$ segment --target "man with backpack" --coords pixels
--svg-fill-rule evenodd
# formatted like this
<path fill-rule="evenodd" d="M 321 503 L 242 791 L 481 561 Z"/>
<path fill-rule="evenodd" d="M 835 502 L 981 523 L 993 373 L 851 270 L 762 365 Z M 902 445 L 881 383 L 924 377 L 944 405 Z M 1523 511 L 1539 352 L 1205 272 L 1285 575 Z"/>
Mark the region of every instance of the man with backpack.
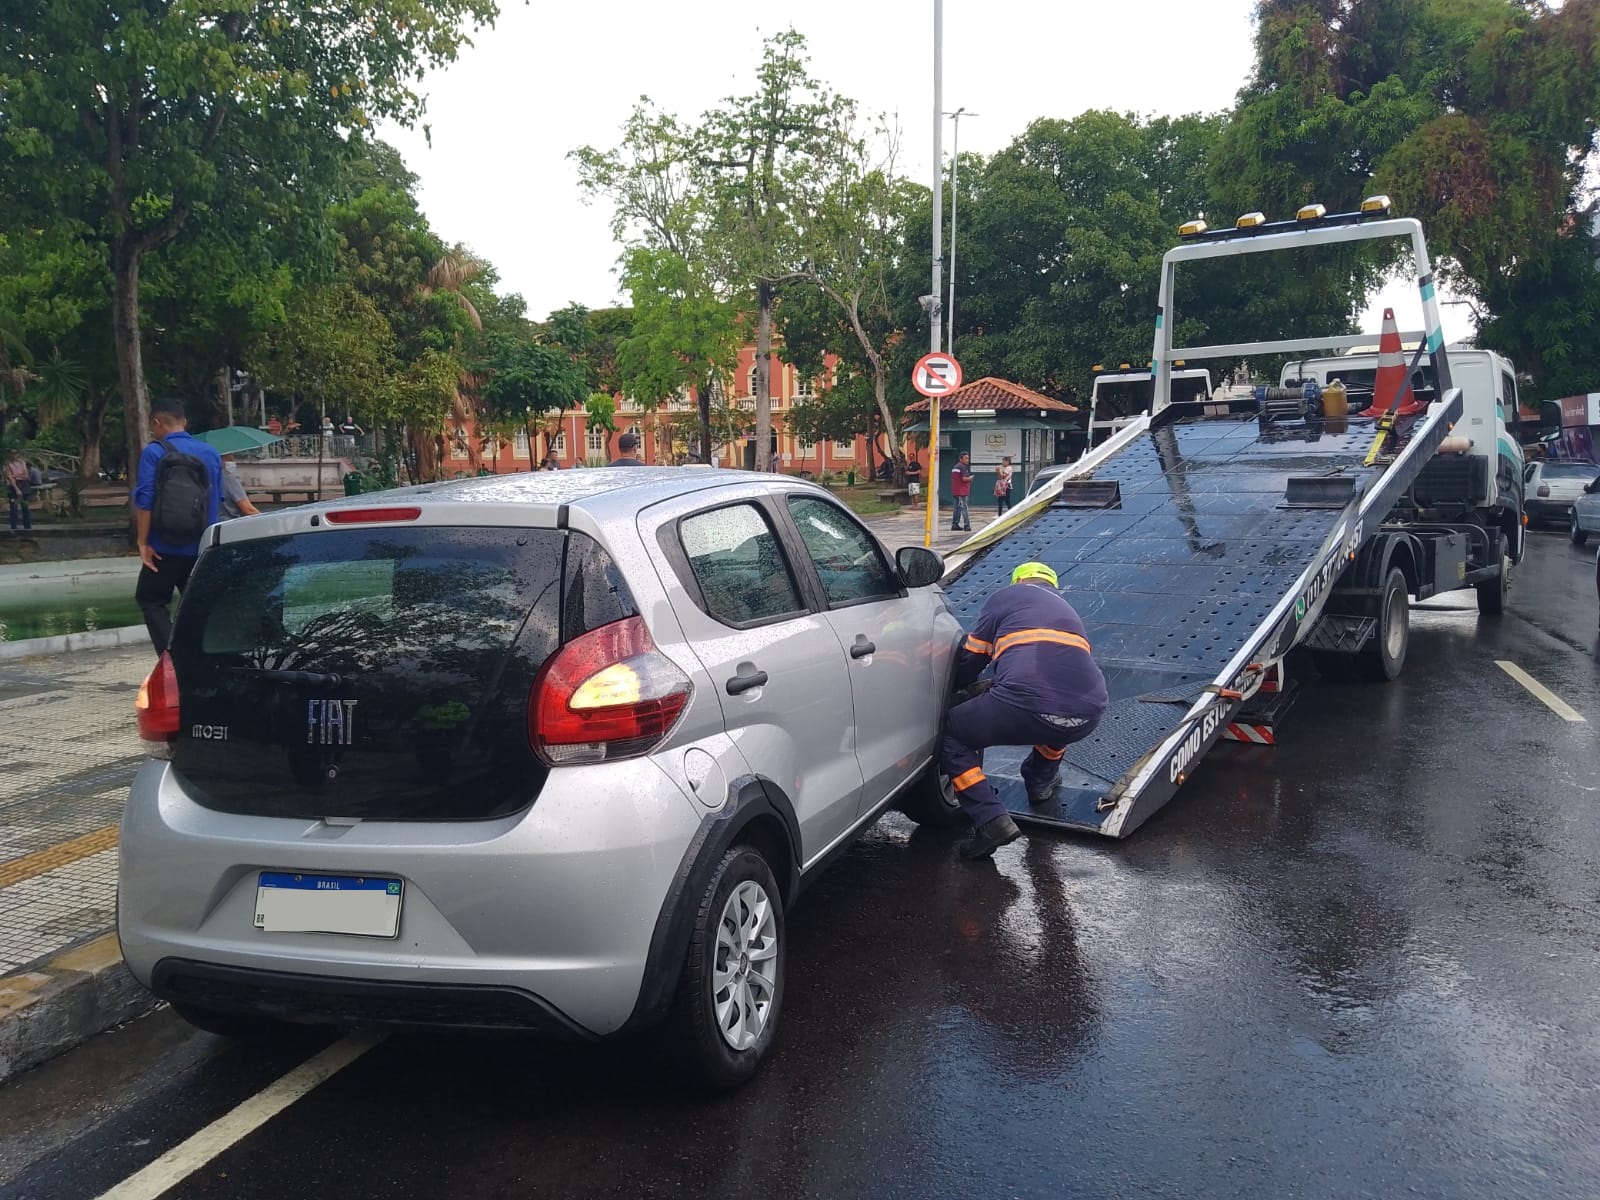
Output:
<path fill-rule="evenodd" d="M 174 591 L 183 592 L 194 566 L 204 531 L 218 520 L 220 500 L 224 494 L 221 459 L 215 449 L 186 432 L 187 419 L 181 401 L 169 398 L 152 401 L 150 427 L 153 440 L 145 446 L 139 461 L 133 494 L 138 549 L 142 564 L 134 593 L 158 656 L 168 648 L 172 625 L 170 607 Z"/>

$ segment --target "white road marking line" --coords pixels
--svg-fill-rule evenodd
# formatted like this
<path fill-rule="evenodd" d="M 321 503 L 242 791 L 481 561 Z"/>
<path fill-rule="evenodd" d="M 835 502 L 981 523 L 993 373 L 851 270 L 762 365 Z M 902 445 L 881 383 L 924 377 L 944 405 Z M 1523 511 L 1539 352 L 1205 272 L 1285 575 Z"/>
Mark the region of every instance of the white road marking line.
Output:
<path fill-rule="evenodd" d="M 1496 660 L 1496 665 L 1564 720 L 1575 723 L 1585 723 L 1586 719 L 1547 688 L 1513 662 L 1502 660 Z"/>
<path fill-rule="evenodd" d="M 359 1032 L 350 1035 L 321 1051 L 103 1194 L 99 1200 L 154 1200 L 195 1172 L 382 1041 L 384 1034 Z"/>

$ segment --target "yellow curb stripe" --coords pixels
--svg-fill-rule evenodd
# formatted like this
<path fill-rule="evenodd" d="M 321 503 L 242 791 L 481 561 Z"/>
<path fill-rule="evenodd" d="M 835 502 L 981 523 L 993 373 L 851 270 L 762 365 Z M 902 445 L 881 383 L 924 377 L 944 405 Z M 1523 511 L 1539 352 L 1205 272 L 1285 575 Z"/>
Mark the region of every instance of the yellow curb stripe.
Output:
<path fill-rule="evenodd" d="M 54 846 L 0 864 L 0 888 L 8 887 L 116 846 L 118 837 L 118 826 L 113 824 Z"/>

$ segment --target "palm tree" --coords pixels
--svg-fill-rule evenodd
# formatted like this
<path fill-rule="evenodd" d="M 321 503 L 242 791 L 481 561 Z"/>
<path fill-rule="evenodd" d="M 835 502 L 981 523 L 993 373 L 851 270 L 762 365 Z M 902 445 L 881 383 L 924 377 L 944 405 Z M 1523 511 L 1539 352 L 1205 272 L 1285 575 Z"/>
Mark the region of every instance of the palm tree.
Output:
<path fill-rule="evenodd" d="M 481 316 L 463 290 L 483 272 L 483 264 L 459 244 L 446 251 L 429 270 L 416 292 L 423 297 L 439 294 L 450 296 L 467 316 L 474 329 L 481 332 L 483 328 Z M 481 373 L 463 368 L 452 404 L 451 422 L 458 436 L 469 422 L 480 432 L 483 425 L 481 395 L 484 379 Z M 480 439 L 466 439 L 469 467 L 474 473 L 482 468 L 482 443 Z M 420 451 L 425 437 L 414 438 Z M 419 464 L 425 455 L 418 453 Z"/>

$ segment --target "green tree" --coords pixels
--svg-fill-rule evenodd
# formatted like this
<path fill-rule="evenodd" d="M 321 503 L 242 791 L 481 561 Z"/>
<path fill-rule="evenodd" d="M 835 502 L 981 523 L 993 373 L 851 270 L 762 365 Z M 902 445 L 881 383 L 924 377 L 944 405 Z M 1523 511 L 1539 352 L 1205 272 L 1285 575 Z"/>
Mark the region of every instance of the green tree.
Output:
<path fill-rule="evenodd" d="M 489 359 L 489 372 L 482 394 L 491 426 L 521 428 L 528 434 L 531 463 L 543 457 L 537 448 L 534 427 L 546 413 L 559 414 L 583 404 L 589 397 L 583 366 L 564 348 L 534 338 L 531 334 L 520 338 L 504 337 L 495 345 Z"/>
<path fill-rule="evenodd" d="M 0 52 L 0 172 L 16 205 L 70 227 L 103 255 L 110 277 L 117 359 L 132 452 L 145 436 L 148 404 L 142 357 L 140 282 L 145 259 L 184 235 L 195 214 L 224 206 L 254 176 L 279 180 L 280 218 L 319 213 L 331 173 L 349 152 L 347 138 L 380 117 L 411 123 L 423 108 L 411 85 L 427 67 L 452 60 L 465 38 L 461 27 L 493 20 L 494 0 L 357 0 L 338 6 L 247 4 L 237 0 L 155 0 L 131 5 L 95 0 L 60 0 L 28 7 L 9 22 Z"/>
<path fill-rule="evenodd" d="M 854 103 L 829 91 L 810 75 L 804 36 L 791 29 L 770 38 L 764 46 L 754 93 L 728 99 L 704 116 L 696 150 L 706 171 L 710 206 L 707 238 L 732 286 L 753 300 L 755 355 L 755 437 L 757 470 L 771 469 L 771 362 L 774 307 L 783 285 L 808 277 L 802 265 L 807 256 L 804 230 L 814 218 L 806 199 L 815 196 L 814 176 L 836 152 L 835 139 L 849 130 L 854 114 Z"/>
<path fill-rule="evenodd" d="M 1389 192 L 1401 212 L 1423 219 L 1438 271 L 1482 313 L 1481 335 L 1535 375 L 1535 394 L 1548 396 L 1571 380 L 1600 377 L 1600 349 L 1573 331 L 1599 313 L 1586 261 L 1594 262 L 1592 178 L 1600 119 L 1600 5 L 1588 0 L 1554 6 L 1517 0 L 1425 0 L 1421 2 L 1270 0 L 1260 6 L 1254 74 L 1241 96 L 1213 165 L 1213 182 L 1228 201 L 1281 214 L 1308 200 L 1347 209 L 1370 191 Z M 1358 311 L 1373 274 L 1356 270 L 1353 308 Z M 1393 258 L 1359 264 L 1387 267 Z"/>

